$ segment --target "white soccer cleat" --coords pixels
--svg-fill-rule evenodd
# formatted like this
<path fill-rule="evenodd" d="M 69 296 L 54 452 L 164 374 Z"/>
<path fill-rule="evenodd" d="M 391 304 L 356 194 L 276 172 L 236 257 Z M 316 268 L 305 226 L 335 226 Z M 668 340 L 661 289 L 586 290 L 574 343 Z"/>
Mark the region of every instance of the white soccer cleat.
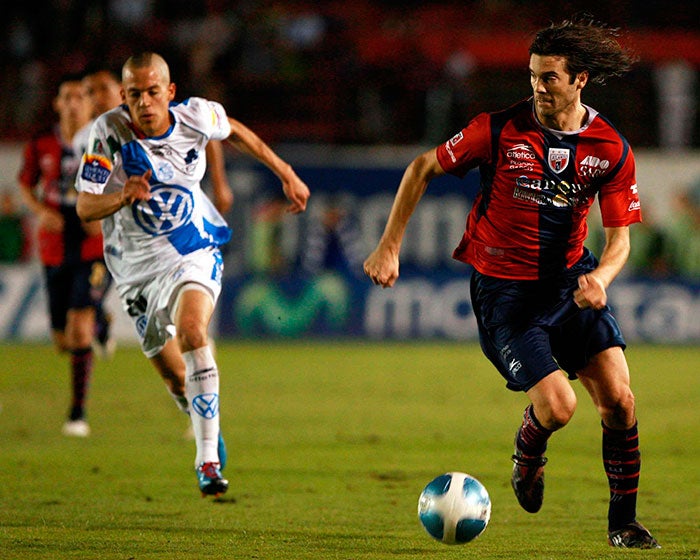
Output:
<path fill-rule="evenodd" d="M 88 423 L 84 420 L 80 419 L 81 420 L 70 420 L 65 423 L 62 428 L 62 434 L 68 437 L 79 437 L 84 438 L 90 436 L 90 428 Z"/>

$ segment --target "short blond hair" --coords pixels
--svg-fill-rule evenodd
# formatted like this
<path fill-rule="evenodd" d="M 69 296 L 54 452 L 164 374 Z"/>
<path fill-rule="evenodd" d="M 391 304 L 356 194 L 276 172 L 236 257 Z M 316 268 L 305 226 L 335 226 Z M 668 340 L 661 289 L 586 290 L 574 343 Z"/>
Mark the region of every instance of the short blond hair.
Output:
<path fill-rule="evenodd" d="M 125 62 L 122 68 L 122 80 L 124 80 L 128 71 L 139 68 L 152 67 L 156 69 L 166 83 L 170 83 L 170 73 L 168 64 L 162 56 L 153 52 L 147 51 L 132 56 Z"/>

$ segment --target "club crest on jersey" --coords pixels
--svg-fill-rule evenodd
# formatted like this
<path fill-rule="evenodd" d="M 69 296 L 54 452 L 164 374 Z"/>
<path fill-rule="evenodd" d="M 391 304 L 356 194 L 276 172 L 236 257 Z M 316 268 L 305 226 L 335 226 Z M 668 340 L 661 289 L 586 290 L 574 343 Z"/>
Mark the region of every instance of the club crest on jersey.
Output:
<path fill-rule="evenodd" d="M 174 172 L 173 167 L 169 162 L 163 162 L 158 165 L 157 175 L 158 179 L 162 181 L 168 181 L 172 180 L 174 176 Z"/>
<path fill-rule="evenodd" d="M 132 212 L 136 223 L 145 231 L 154 236 L 166 235 L 183 226 L 191 221 L 194 204 L 193 193 L 186 188 L 176 185 L 167 185 L 159 184 L 151 187 L 151 199 L 146 201 L 140 201 L 132 206 Z"/>
<path fill-rule="evenodd" d="M 549 148 L 548 157 L 548 165 L 556 174 L 560 173 L 567 167 L 570 157 L 570 150 L 566 148 Z"/>

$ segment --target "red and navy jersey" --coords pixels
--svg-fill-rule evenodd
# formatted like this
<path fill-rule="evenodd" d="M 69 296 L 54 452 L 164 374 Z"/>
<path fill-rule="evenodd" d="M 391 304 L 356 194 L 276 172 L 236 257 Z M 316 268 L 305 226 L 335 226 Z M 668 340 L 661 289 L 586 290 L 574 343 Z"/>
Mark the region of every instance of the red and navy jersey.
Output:
<path fill-rule="evenodd" d="M 473 266 L 485 275 L 517 280 L 535 280 L 555 275 L 574 264 L 582 255 L 587 232 L 586 217 L 597 194 L 604 227 L 622 227 L 642 220 L 636 181 L 634 156 L 628 142 L 605 118 L 588 106 L 588 121 L 579 131 L 563 132 L 543 127 L 533 113 L 532 99 L 527 99 L 501 112 L 480 114 L 455 136 L 437 148 L 437 159 L 446 172 L 462 177 L 472 168 L 479 167 L 481 187 L 467 220 L 466 231 L 452 257 Z"/>
<path fill-rule="evenodd" d="M 38 199 L 48 206 L 60 212 L 64 219 L 64 228 L 62 232 L 49 231 L 40 227 L 38 233 L 39 256 L 43 264 L 49 266 L 86 262 L 102 258 L 102 234 L 87 235 L 76 212 L 77 192 L 74 185 L 81 155 L 76 153 L 73 147 L 62 142 L 59 131 L 56 127 L 52 132 L 37 136 L 25 146 L 19 180 L 22 185 L 33 190 Z"/>

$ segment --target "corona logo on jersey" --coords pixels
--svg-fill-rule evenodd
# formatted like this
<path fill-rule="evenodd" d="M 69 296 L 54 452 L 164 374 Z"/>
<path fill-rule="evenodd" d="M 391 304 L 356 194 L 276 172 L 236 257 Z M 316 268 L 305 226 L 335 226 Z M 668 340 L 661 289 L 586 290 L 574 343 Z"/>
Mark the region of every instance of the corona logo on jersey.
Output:
<path fill-rule="evenodd" d="M 141 201 L 131 207 L 135 221 L 143 230 L 154 236 L 168 234 L 190 222 L 194 205 L 194 201 L 192 192 L 178 185 L 170 185 L 158 184 L 151 187 L 151 198 L 147 201 Z"/>

